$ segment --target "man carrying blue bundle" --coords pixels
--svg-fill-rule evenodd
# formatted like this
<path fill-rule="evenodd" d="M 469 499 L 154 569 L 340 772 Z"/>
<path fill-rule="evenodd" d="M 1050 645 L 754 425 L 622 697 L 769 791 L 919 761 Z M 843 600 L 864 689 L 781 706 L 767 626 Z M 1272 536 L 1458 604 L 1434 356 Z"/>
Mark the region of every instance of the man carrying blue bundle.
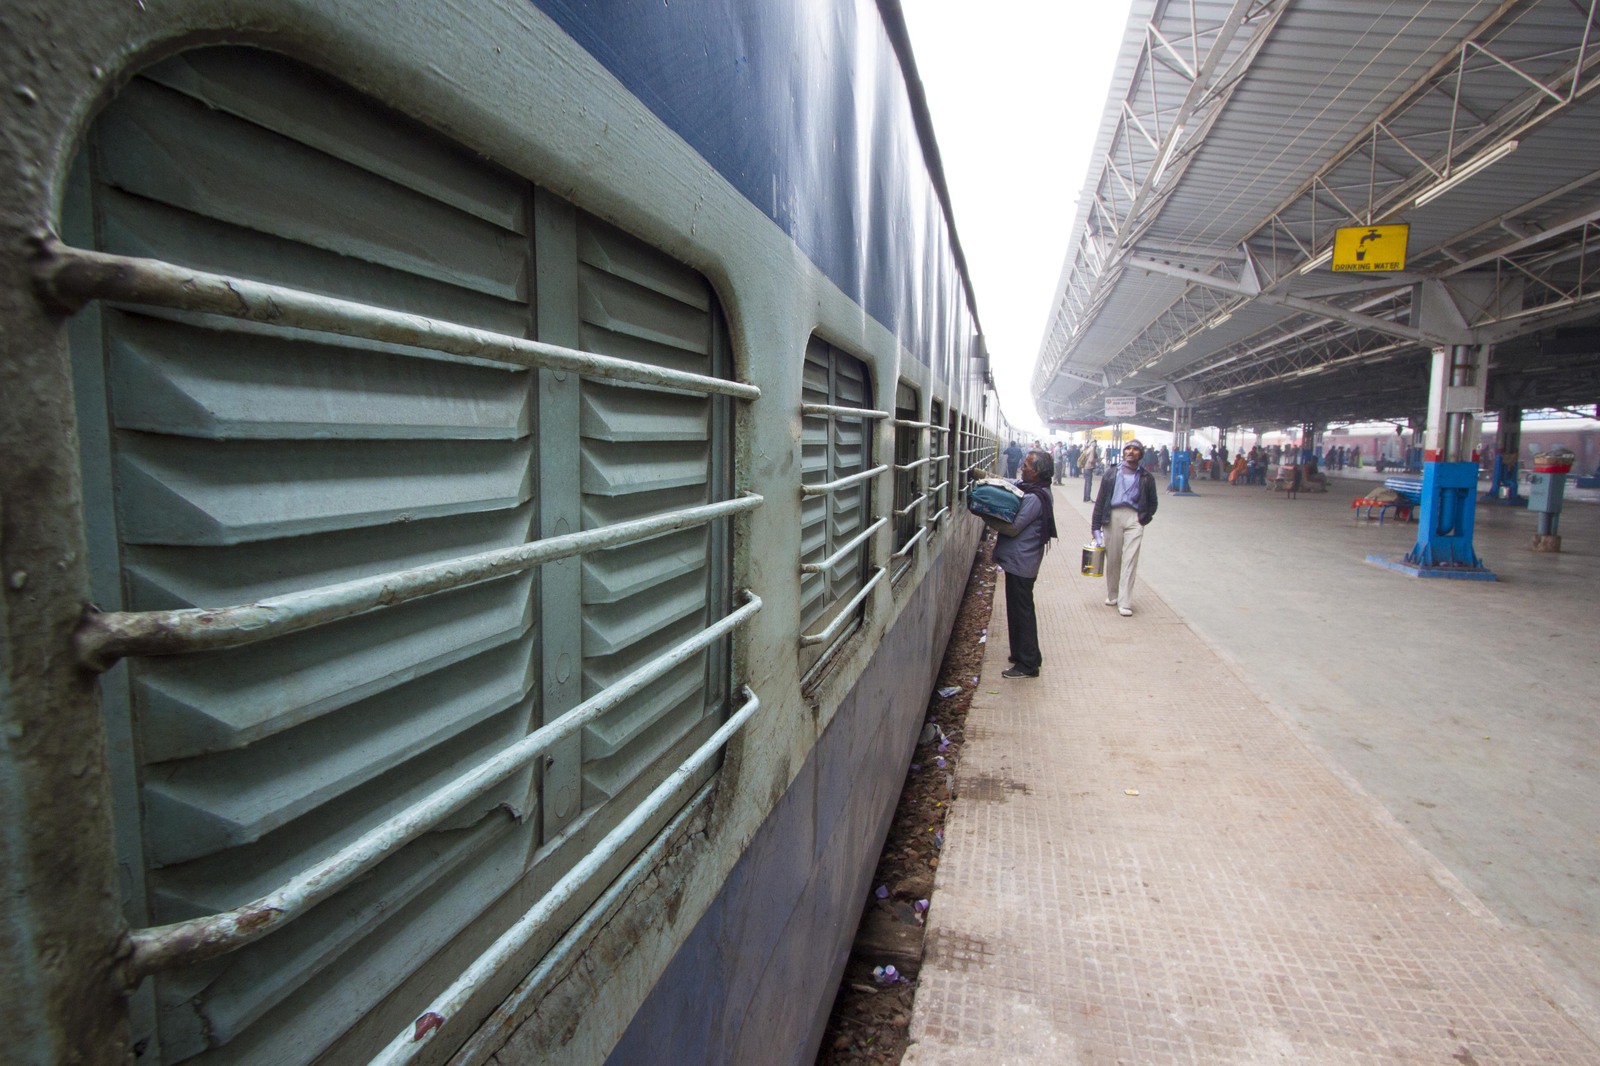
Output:
<path fill-rule="evenodd" d="M 1038 678 L 1042 662 L 1037 631 L 1037 618 L 1034 599 L 1034 585 L 1049 541 L 1057 536 L 1050 485 L 1054 462 L 1047 451 L 1035 449 L 1027 452 L 1022 460 L 1017 488 L 1025 494 L 1015 519 L 1009 523 L 985 519 L 999 533 L 993 553 L 994 562 L 1004 569 L 1009 642 L 1012 666 L 1001 674 L 1006 678 Z"/>

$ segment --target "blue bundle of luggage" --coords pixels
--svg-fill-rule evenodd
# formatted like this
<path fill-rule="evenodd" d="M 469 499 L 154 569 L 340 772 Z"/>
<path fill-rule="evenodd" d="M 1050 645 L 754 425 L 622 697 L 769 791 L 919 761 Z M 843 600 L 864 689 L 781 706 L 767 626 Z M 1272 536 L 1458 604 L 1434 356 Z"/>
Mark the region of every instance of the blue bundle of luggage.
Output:
<path fill-rule="evenodd" d="M 988 478 L 973 483 L 967 490 L 967 510 L 980 517 L 993 518 L 1003 523 L 1010 523 L 1014 521 L 1020 509 L 1024 494 L 1009 481 L 999 478 Z"/>

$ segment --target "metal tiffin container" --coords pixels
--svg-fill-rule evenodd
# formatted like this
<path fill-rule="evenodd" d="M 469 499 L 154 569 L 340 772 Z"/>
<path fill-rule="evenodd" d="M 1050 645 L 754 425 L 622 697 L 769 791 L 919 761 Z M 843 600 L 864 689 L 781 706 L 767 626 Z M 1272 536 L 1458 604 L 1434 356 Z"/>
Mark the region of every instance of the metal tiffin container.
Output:
<path fill-rule="evenodd" d="M 1084 576 L 1099 577 L 1104 575 L 1105 557 L 1106 552 L 1105 548 L 1090 542 L 1082 547 L 1081 572 Z"/>

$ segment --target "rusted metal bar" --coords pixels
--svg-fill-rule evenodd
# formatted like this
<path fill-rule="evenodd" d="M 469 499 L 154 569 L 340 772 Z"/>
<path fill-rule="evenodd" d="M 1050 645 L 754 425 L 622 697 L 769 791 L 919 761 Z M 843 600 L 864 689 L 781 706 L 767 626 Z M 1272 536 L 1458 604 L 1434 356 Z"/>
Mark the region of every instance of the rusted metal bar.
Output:
<path fill-rule="evenodd" d="M 595 935 L 651 874 L 683 843 L 684 835 L 697 820 L 703 821 L 720 785 L 714 775 L 689 796 L 616 877 L 597 894 L 586 912 L 569 925 L 495 1009 L 492 1022 L 478 1023 L 463 1043 L 459 1031 L 449 1041 L 457 1047 L 450 1062 L 458 1065 L 490 1063 L 504 1046 L 509 1026 L 529 1017 L 536 1009 L 554 974 L 565 972 L 578 961 Z M 426 1011 L 413 1023 L 412 1032 L 415 1036 L 417 1023 L 427 1021 Z"/>
<path fill-rule="evenodd" d="M 748 494 L 739 498 L 591 530 L 582 531 L 405 570 L 387 573 L 229 607 L 142 612 L 86 612 L 73 639 L 80 664 L 101 672 L 125 656 L 186 653 L 236 647 L 310 628 L 539 566 L 552 561 L 620 545 L 752 510 L 761 505 L 764 497 Z"/>
<path fill-rule="evenodd" d="M 802 413 L 806 415 L 837 417 L 859 418 L 872 420 L 890 418 L 890 412 L 877 410 L 836 405 L 818 404 L 802 404 Z"/>
<path fill-rule="evenodd" d="M 801 573 L 823 573 L 836 566 L 862 543 L 888 524 L 888 518 L 880 518 L 837 550 L 822 562 L 801 564 Z"/>
<path fill-rule="evenodd" d="M 827 483 L 811 485 L 801 485 L 801 491 L 804 496 L 813 496 L 829 494 L 863 481 L 889 470 L 889 466 L 884 464 L 865 471 Z"/>
<path fill-rule="evenodd" d="M 809 646 L 830 642 L 887 572 L 884 568 L 878 567 L 869 581 L 849 602 L 836 617 L 823 631 L 813 634 L 803 634 L 800 639 L 801 646 Z"/>
<path fill-rule="evenodd" d="M 64 312 L 73 313 L 94 299 L 213 314 L 282 326 L 314 330 L 416 347 L 516 366 L 566 371 L 584 376 L 753 400 L 761 396 L 757 386 L 577 350 L 281 286 L 203 272 L 159 261 L 81 250 L 51 239 L 41 242 L 34 279 L 41 294 Z"/>
<path fill-rule="evenodd" d="M 905 508 L 894 511 L 895 517 L 900 518 L 908 517 L 914 511 L 925 505 L 929 499 L 930 493 L 924 493 L 909 503 Z"/>
<path fill-rule="evenodd" d="M 746 589 L 744 604 L 700 633 L 645 664 L 552 723 L 542 727 L 373 828 L 334 855 L 295 876 L 274 891 L 230 911 L 132 932 L 126 979 L 130 988 L 152 973 L 182 965 L 190 965 L 234 951 L 299 917 L 441 822 L 466 801 L 529 765 L 552 747 L 717 641 L 761 610 L 762 600 Z"/>
<path fill-rule="evenodd" d="M 747 685 L 741 689 L 747 700 L 740 709 L 551 888 L 468 967 L 422 1013 L 369 1062 L 369 1066 L 400 1066 L 414 1062 L 432 1041 L 433 1035 L 459 1015 L 479 988 L 489 982 L 520 955 L 539 930 L 651 820 L 690 789 L 694 779 L 761 707 L 761 701 Z M 453 1031 L 453 1040 L 458 1042 L 467 1035 Z"/>
<path fill-rule="evenodd" d="M 903 547 L 892 555 L 891 559 L 904 559 L 911 555 L 919 541 L 923 539 L 927 532 L 929 526 L 925 525 L 918 529 L 917 533 L 912 536 Z"/>

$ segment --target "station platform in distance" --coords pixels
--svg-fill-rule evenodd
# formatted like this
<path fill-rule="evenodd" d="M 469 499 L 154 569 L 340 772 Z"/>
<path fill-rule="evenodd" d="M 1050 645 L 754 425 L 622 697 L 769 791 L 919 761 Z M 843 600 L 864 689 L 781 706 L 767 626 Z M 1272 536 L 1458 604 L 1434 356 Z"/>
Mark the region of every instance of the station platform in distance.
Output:
<path fill-rule="evenodd" d="M 1089 515 L 1078 480 L 1055 488 L 1061 540 L 1048 556 L 1036 587 L 1044 663 L 1038 680 L 1006 680 L 1005 596 L 997 595 L 985 664 L 970 713 L 932 906 L 906 1064 L 979 1064 L 1600 1063 L 1600 715 L 1595 600 L 1600 587 L 1600 506 L 1570 499 L 1561 517 L 1562 553 L 1533 553 L 1536 514 L 1480 503 L 1475 546 L 1498 581 L 1419 581 L 1365 562 L 1370 553 L 1403 554 L 1416 540 L 1415 524 L 1358 520 L 1348 505 L 1373 485 L 1334 473 L 1327 495 L 1284 495 L 1197 479 L 1195 498 L 1164 497 L 1146 534 L 1131 618 L 1103 605 L 1105 582 L 1077 573 Z"/>

